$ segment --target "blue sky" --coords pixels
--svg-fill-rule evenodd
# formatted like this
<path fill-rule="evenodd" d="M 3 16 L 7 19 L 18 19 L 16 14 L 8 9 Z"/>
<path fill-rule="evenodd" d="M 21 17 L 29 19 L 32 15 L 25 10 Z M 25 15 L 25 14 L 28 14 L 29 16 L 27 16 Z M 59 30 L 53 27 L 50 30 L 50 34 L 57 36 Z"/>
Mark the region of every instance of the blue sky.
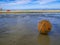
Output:
<path fill-rule="evenodd" d="M 7 9 L 11 9 L 9 10 L 16 9 L 60 9 L 60 0 L 0 0 L 0 8 Z"/>

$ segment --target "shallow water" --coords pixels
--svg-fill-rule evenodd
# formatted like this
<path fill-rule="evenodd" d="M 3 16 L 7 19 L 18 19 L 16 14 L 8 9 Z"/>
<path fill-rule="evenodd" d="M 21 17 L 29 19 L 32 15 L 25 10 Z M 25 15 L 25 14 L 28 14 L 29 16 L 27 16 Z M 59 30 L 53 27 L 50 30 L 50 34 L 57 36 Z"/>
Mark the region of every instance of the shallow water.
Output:
<path fill-rule="evenodd" d="M 56 14 L 57 15 L 53 14 L 44 14 L 36 13 L 38 14 L 34 13 L 35 14 L 31 13 L 29 14 L 18 14 L 14 15 L 10 14 L 0 14 L 0 45 L 60 45 L 60 15 Z M 37 25 L 39 21 L 44 20 L 42 19 L 46 20 L 45 19 L 50 21 L 52 25 L 52 29 L 51 32 L 47 35 L 42 35 L 38 32 Z"/>

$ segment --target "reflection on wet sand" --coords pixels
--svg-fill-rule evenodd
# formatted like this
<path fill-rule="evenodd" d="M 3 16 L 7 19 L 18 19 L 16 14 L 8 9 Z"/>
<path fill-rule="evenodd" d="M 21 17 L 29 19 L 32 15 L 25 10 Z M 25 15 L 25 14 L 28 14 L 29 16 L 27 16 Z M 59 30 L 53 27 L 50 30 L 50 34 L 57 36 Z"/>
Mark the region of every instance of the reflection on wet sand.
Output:
<path fill-rule="evenodd" d="M 49 35 L 44 35 L 40 34 L 39 36 L 38 34 L 38 43 L 41 45 L 50 45 L 50 39 Z"/>

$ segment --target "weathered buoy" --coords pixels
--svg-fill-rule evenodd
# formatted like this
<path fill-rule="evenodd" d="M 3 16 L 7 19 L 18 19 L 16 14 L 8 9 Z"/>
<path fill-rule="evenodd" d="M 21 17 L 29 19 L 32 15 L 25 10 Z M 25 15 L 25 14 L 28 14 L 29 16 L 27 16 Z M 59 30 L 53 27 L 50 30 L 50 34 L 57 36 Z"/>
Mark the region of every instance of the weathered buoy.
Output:
<path fill-rule="evenodd" d="M 47 20 L 43 20 L 39 22 L 38 25 L 38 31 L 42 34 L 48 34 L 48 32 L 50 32 L 52 27 L 51 23 Z"/>

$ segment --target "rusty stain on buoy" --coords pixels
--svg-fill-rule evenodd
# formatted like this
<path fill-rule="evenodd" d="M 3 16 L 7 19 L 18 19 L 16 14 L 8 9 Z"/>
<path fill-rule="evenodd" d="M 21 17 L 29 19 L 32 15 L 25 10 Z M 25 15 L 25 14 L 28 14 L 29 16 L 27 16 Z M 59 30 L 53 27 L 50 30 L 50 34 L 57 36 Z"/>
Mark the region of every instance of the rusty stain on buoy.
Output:
<path fill-rule="evenodd" d="M 50 22 L 47 20 L 43 20 L 39 22 L 38 25 L 38 31 L 43 34 L 46 34 L 51 31 L 52 26 Z"/>

